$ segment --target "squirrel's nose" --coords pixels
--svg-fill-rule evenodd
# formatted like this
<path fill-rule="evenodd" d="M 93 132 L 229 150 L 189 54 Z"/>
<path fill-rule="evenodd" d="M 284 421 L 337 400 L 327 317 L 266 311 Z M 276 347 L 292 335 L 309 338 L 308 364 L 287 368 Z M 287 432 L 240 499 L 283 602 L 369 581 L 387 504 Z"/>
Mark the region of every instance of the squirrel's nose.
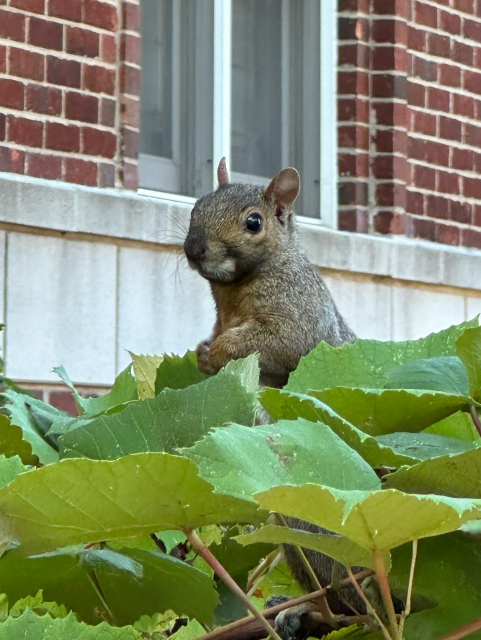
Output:
<path fill-rule="evenodd" d="M 184 251 L 188 259 L 196 263 L 200 261 L 204 256 L 206 252 L 206 247 L 204 242 L 198 237 L 189 233 L 184 243 Z"/>

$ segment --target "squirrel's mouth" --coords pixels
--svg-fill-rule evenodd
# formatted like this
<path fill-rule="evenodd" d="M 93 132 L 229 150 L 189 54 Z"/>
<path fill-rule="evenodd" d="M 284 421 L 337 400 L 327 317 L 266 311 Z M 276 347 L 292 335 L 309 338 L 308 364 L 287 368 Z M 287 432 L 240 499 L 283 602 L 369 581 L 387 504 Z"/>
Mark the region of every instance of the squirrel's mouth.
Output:
<path fill-rule="evenodd" d="M 193 268 L 198 271 L 201 276 L 210 281 L 224 283 L 232 282 L 235 276 L 236 270 L 235 260 L 229 256 L 219 263 L 214 263 L 204 260 L 198 263 L 193 262 L 189 260 L 189 265 Z"/>

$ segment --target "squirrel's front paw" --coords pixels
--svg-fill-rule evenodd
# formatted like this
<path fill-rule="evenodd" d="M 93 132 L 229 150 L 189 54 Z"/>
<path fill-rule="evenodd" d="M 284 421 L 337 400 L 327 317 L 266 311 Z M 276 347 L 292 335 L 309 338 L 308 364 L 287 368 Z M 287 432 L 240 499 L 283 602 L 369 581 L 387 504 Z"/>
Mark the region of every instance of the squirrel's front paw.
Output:
<path fill-rule="evenodd" d="M 208 341 L 203 341 L 197 345 L 196 350 L 197 361 L 199 369 L 202 373 L 209 375 L 215 375 L 217 372 L 212 366 L 209 359 L 210 355 L 210 347 Z"/>

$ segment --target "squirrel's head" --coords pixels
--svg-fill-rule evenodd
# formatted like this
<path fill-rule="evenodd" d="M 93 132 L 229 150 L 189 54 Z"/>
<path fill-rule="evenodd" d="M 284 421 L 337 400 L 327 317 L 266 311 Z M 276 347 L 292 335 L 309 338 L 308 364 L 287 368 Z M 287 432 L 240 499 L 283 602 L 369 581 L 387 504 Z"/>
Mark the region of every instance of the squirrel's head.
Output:
<path fill-rule="evenodd" d="M 267 261 L 274 259 L 291 245 L 295 233 L 292 206 L 299 192 L 300 181 L 298 172 L 292 168 L 283 169 L 270 183 L 267 188 L 242 184 L 230 184 L 224 157 L 219 163 L 218 172 L 219 187 L 216 191 L 199 199 L 192 210 L 189 231 L 184 244 L 184 250 L 190 265 L 209 281 L 228 284 L 239 281 L 258 272 Z"/>

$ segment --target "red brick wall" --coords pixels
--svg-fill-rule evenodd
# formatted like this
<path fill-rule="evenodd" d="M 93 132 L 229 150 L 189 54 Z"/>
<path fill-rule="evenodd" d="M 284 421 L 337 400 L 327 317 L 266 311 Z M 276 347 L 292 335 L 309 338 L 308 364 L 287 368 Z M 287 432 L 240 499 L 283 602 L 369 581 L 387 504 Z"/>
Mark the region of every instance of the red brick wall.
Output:
<path fill-rule="evenodd" d="M 0 0 L 0 171 L 10 171 L 27 175 L 94 186 L 136 186 L 137 172 L 136 164 L 138 127 L 139 25 L 139 3 L 107 0 Z"/>
<path fill-rule="evenodd" d="M 401 234 L 448 244 L 481 248 L 481 0 L 339 0 L 339 104 L 339 225 L 342 230 Z"/>

